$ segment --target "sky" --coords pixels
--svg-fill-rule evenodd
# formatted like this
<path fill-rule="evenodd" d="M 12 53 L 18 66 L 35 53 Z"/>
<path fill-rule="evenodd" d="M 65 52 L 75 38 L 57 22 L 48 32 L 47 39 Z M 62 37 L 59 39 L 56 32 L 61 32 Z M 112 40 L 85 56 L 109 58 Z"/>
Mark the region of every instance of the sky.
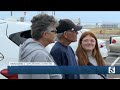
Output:
<path fill-rule="evenodd" d="M 120 23 L 120 11 L 55 11 L 55 17 L 61 19 L 66 18 L 70 19 L 74 19 L 79 20 L 80 17 L 80 21 L 83 23 L 84 22 L 91 22 L 89 23 L 96 22 L 113 22 Z M 15 18 L 20 17 L 25 17 L 26 20 L 31 20 L 33 16 L 38 14 L 42 12 L 38 11 L 12 11 L 12 16 L 17 17 Z M 4 19 L 10 17 L 11 15 L 11 11 L 0 11 L 0 19 Z M 52 15 L 52 11 L 45 11 L 46 13 Z M 24 12 L 26 12 L 26 15 L 24 15 Z"/>

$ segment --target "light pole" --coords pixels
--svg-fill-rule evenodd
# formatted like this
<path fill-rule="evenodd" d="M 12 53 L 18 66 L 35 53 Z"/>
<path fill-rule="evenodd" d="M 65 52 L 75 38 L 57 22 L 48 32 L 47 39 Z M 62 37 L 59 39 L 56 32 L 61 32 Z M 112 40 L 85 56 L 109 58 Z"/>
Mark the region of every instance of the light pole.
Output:
<path fill-rule="evenodd" d="M 55 11 L 53 11 L 54 13 L 54 18 L 55 16 Z"/>
<path fill-rule="evenodd" d="M 13 15 L 11 10 L 11 17 Z"/>
<path fill-rule="evenodd" d="M 55 11 L 52 11 L 52 16 L 56 17 L 55 16 Z"/>
<path fill-rule="evenodd" d="M 78 20 L 78 25 L 81 25 L 81 22 L 79 17 Z"/>
<path fill-rule="evenodd" d="M 24 11 L 24 20 L 25 22 L 26 11 Z"/>

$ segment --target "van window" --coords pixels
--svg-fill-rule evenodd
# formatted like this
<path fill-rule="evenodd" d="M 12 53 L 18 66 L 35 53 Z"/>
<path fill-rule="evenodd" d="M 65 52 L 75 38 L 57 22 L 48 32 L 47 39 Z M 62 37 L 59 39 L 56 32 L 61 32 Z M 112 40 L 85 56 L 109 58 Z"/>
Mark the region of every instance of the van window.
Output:
<path fill-rule="evenodd" d="M 23 43 L 26 39 L 31 38 L 31 30 L 26 30 L 28 31 L 24 31 L 16 33 L 9 35 L 9 39 L 15 43 L 15 44 L 19 46 L 19 45 Z"/>

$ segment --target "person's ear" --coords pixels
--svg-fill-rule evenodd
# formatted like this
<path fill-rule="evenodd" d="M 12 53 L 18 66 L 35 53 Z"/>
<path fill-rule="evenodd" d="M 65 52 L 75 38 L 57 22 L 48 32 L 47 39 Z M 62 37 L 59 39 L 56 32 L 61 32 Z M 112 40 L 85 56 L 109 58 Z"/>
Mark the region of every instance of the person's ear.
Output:
<path fill-rule="evenodd" d="M 67 33 L 66 30 L 63 34 L 66 39 L 67 37 Z"/>
<path fill-rule="evenodd" d="M 42 36 L 45 38 L 47 37 L 48 33 L 47 32 L 43 32 Z"/>

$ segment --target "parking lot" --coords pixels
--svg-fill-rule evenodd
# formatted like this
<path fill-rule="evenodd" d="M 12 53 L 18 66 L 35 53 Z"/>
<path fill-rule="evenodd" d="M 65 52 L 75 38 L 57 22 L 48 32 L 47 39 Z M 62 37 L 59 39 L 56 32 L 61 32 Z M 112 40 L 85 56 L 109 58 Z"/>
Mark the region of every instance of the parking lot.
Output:
<path fill-rule="evenodd" d="M 110 52 L 108 54 L 108 56 L 105 60 L 107 66 L 120 66 L 120 53 Z M 108 74 L 108 78 L 111 78 L 120 79 L 120 74 Z M 106 40 L 106 44 L 108 51 L 109 51 L 109 40 Z"/>

